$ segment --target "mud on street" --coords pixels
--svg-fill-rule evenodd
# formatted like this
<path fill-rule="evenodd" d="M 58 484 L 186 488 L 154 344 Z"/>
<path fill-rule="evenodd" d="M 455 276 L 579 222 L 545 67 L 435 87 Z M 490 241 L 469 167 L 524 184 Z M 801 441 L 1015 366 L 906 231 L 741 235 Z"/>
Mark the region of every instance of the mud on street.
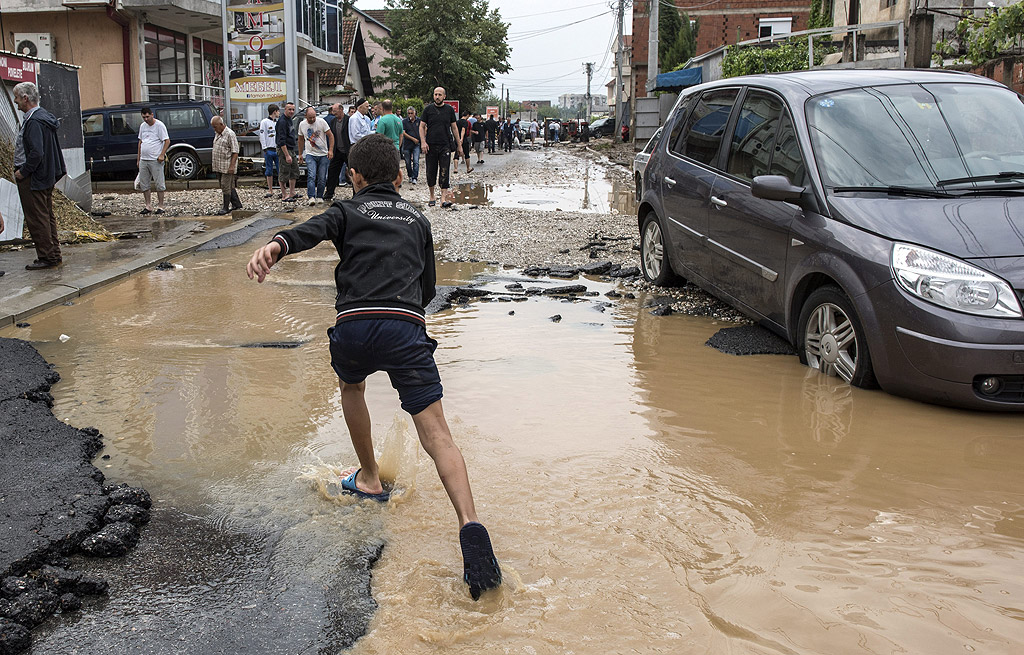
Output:
<path fill-rule="evenodd" d="M 855 653 L 1020 652 L 1024 595 L 1024 495 L 1020 487 L 1024 450 L 1018 418 L 935 407 L 849 386 L 803 367 L 793 355 L 737 357 L 704 345 L 720 330 L 743 319 L 694 290 L 662 290 L 607 274 L 637 266 L 635 218 L 618 202 L 614 185 L 632 186 L 603 160 L 545 151 L 490 158 L 471 174 L 454 176 L 463 200 L 451 211 L 425 207 L 440 252 L 439 279 L 453 305 L 427 319 L 445 389 L 445 407 L 505 574 L 503 587 L 474 603 L 463 586 L 454 516 L 435 473 L 384 374 L 369 377 L 366 393 L 384 473 L 397 481 L 398 493 L 383 507 L 339 494 L 337 472 L 355 463 L 326 350 L 326 328 L 333 315 L 335 254 L 329 244 L 284 260 L 261 287 L 246 279 L 243 268 L 254 243 L 198 252 L 175 261 L 181 268 L 145 271 L 0 332 L 30 341 L 62 377 L 52 388 L 54 416 L 73 426 L 94 426 L 107 437 L 95 465 L 110 478 L 141 484 L 153 495 L 152 518 L 136 548 L 120 559 L 69 561 L 69 565 L 110 582 L 107 595 L 47 621 L 34 631 L 32 653 L 314 653 L 632 652 Z M 570 277 L 566 270 L 605 262 L 605 273 Z M 668 303 L 692 314 L 655 316 L 653 306 Z M 427 189 L 421 184 L 402 193 L 425 206 Z M 309 216 L 315 208 L 300 208 L 286 218 Z M 544 293 L 573 284 L 584 289 Z"/>

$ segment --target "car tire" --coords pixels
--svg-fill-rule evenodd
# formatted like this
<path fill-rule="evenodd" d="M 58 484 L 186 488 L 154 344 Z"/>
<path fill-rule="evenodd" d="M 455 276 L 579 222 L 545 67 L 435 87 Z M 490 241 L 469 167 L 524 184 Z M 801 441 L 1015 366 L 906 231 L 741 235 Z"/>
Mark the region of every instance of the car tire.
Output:
<path fill-rule="evenodd" d="M 837 376 L 853 386 L 864 388 L 878 388 L 874 373 L 863 327 L 851 302 L 838 286 L 828 285 L 817 289 L 808 297 L 803 306 L 798 323 L 798 352 L 801 363 L 821 371 L 827 375 Z"/>
<path fill-rule="evenodd" d="M 180 150 L 173 153 L 168 160 L 168 167 L 171 178 L 176 179 L 190 180 L 197 177 L 201 167 L 201 163 L 196 155 L 186 150 Z"/>
<path fill-rule="evenodd" d="M 641 244 L 640 249 L 641 269 L 646 280 L 658 286 L 670 286 L 678 281 L 678 277 L 673 272 L 666 252 L 663 226 L 655 212 L 651 211 L 646 215 L 641 230 Z"/>

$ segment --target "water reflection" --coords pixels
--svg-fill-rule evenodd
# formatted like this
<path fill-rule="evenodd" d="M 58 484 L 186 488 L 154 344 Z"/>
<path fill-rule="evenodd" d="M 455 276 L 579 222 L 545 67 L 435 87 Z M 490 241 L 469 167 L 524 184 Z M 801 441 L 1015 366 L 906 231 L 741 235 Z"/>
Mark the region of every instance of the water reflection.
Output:
<path fill-rule="evenodd" d="M 554 173 L 544 178 L 545 186 L 539 187 L 526 181 L 503 184 L 491 184 L 480 182 L 458 184 L 453 186 L 456 204 L 546 210 L 579 211 L 587 213 L 635 214 L 635 193 L 630 183 L 608 180 L 606 168 L 589 165 L 579 169 L 570 169 L 562 174 Z"/>

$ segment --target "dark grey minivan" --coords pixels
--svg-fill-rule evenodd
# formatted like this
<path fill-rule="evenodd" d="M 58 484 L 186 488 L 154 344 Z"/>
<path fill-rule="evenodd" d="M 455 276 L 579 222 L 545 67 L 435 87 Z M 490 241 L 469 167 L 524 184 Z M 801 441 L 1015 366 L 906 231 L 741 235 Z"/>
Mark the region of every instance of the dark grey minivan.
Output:
<path fill-rule="evenodd" d="M 638 212 L 643 275 L 659 285 L 679 275 L 715 294 L 792 342 L 805 364 L 861 387 L 881 386 L 885 391 L 932 402 L 981 409 L 1024 411 L 1024 104 L 1021 97 L 1001 84 L 965 73 L 917 70 L 838 70 L 798 72 L 727 79 L 687 89 L 680 97 L 645 170 Z"/>

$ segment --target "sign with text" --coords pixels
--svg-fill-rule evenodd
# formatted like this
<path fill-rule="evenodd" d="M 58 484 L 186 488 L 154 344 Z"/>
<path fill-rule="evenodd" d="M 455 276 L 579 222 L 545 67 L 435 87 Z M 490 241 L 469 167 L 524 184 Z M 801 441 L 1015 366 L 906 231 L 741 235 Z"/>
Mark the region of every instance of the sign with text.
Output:
<path fill-rule="evenodd" d="M 228 0 L 228 50 L 229 68 L 226 72 L 232 106 L 232 125 L 240 136 L 248 133 L 257 128 L 261 119 L 265 117 L 268 104 L 285 102 L 287 94 L 285 31 L 287 17 L 284 2 L 261 2 L 257 0 Z"/>
<path fill-rule="evenodd" d="M 17 82 L 36 82 L 36 63 L 29 60 L 11 56 L 0 56 L 0 78 L 10 81 Z"/>
<path fill-rule="evenodd" d="M 499 110 L 499 106 L 486 106 L 486 115 L 489 117 L 497 118 Z"/>

